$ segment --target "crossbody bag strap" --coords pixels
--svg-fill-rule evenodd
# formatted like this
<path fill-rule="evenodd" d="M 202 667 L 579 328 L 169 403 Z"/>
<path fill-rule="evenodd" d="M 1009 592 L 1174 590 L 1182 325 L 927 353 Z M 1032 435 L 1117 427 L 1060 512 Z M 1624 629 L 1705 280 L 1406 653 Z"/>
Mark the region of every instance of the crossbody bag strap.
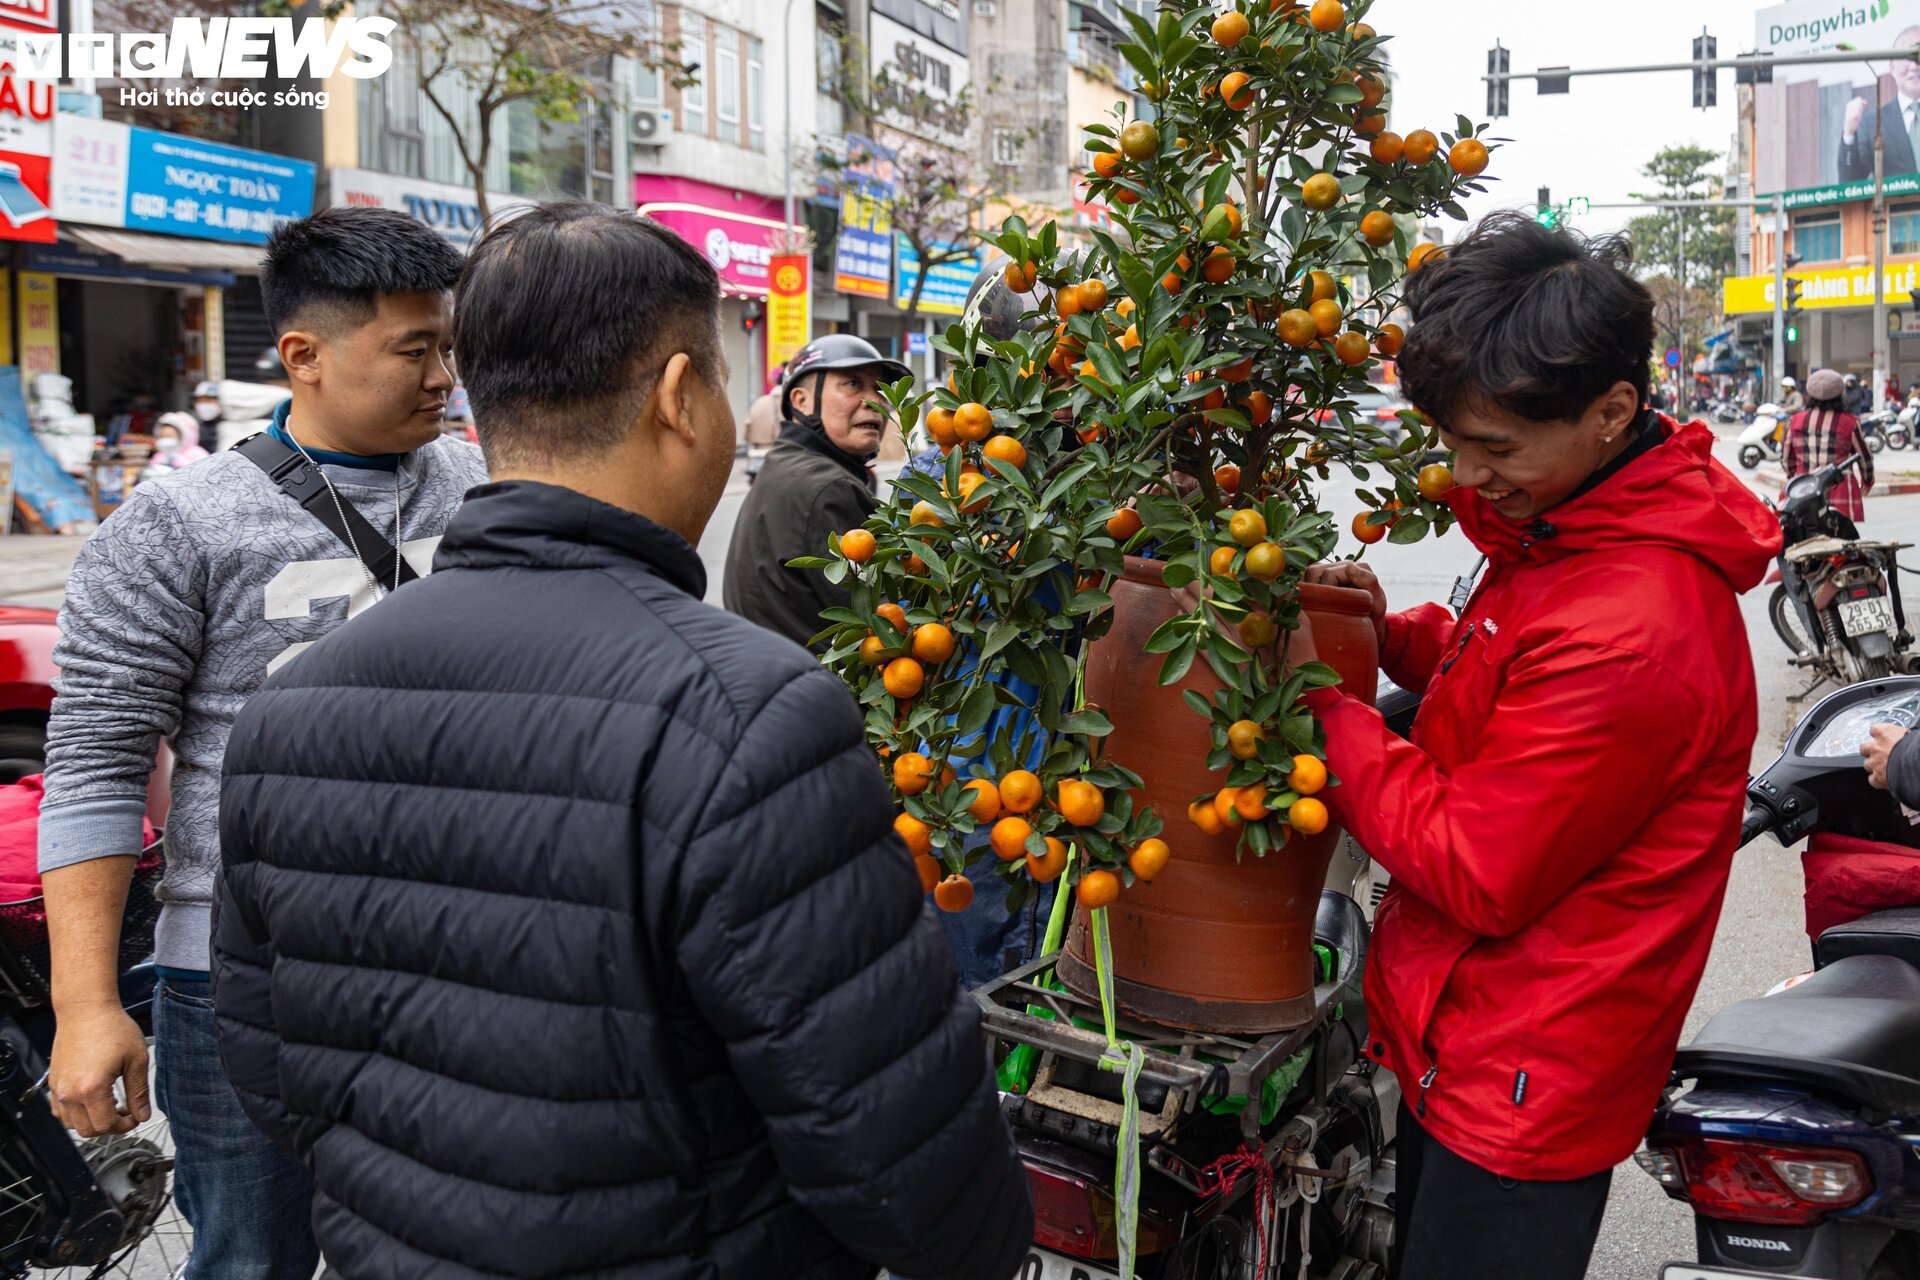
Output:
<path fill-rule="evenodd" d="M 350 550 L 357 550 L 363 564 L 379 583 L 408 583 L 420 577 L 389 539 L 374 528 L 351 503 L 343 500 L 336 504 L 323 475 L 300 453 L 263 431 L 239 442 L 232 448 L 262 470 L 281 489 L 332 532 Z"/>

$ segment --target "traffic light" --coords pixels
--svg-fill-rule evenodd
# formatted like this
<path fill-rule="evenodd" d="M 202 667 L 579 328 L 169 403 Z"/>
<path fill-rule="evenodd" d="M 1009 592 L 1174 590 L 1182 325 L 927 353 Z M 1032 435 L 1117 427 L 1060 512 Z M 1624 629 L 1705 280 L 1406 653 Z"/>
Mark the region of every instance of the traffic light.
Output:
<path fill-rule="evenodd" d="M 1510 81 L 1504 78 L 1510 71 L 1510 51 L 1497 44 L 1488 54 L 1488 65 L 1487 112 L 1490 118 L 1499 119 L 1509 114 L 1510 100 Z"/>
<path fill-rule="evenodd" d="M 1803 287 L 1803 281 L 1796 277 L 1788 277 L 1785 282 L 1785 291 L 1784 308 L 1785 312 L 1790 318 L 1796 315 L 1800 310 L 1800 303 Z"/>
<path fill-rule="evenodd" d="M 1717 102 L 1717 70 L 1701 64 L 1713 61 L 1717 58 L 1717 40 L 1704 32 L 1692 40 L 1693 60 L 1696 64 L 1693 74 L 1693 106 L 1700 109 L 1713 108 Z"/>
<path fill-rule="evenodd" d="M 1545 186 L 1538 187 L 1537 198 L 1536 222 L 1544 227 L 1553 228 L 1558 226 L 1560 221 L 1559 213 L 1552 205 L 1549 188 Z"/>
<path fill-rule="evenodd" d="M 1787 324 L 1785 332 L 1785 337 L 1787 342 L 1796 342 L 1798 338 L 1797 324 Z"/>

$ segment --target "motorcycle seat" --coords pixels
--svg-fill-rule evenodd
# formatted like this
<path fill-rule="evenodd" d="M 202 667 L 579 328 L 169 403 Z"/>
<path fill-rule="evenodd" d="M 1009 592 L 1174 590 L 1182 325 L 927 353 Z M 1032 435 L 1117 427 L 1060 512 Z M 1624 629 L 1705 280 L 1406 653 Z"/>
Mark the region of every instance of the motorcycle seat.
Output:
<path fill-rule="evenodd" d="M 1798 560 L 1844 553 L 1855 544 L 1834 537 L 1822 536 L 1801 541 L 1786 549 L 1785 557 L 1790 560 Z"/>
<path fill-rule="evenodd" d="M 1880 911 L 1823 931 L 1816 943 L 1816 961 L 1822 968 L 1848 956 L 1869 955 L 1892 956 L 1920 969 L 1920 906 L 1907 906 Z"/>
<path fill-rule="evenodd" d="M 1676 1057 L 1674 1076 L 1681 1079 L 1739 1079 L 1802 1084 L 1889 1112 L 1920 1114 L 1920 969 L 1892 955 L 1862 954 L 1840 958 L 1788 990 L 1772 996 L 1738 1002 L 1719 1012 Z"/>

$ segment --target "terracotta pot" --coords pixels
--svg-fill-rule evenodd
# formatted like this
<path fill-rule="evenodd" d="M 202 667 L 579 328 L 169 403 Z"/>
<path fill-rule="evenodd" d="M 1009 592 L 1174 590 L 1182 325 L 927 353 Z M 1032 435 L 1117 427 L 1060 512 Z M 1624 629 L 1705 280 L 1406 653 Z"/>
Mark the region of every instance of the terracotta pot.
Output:
<path fill-rule="evenodd" d="M 1269 1032 L 1302 1024 L 1312 1012 L 1314 979 L 1313 931 L 1321 890 L 1341 832 L 1335 826 L 1312 838 L 1296 837 L 1269 855 L 1235 861 L 1236 830 L 1208 837 L 1185 818 L 1188 803 L 1218 789 L 1223 775 L 1207 768 L 1211 727 L 1181 699 L 1185 688 L 1210 696 L 1221 684 L 1203 657 L 1179 685 L 1162 687 L 1156 682 L 1163 655 L 1145 653 L 1145 640 L 1177 610 L 1162 580 L 1162 563 L 1129 557 L 1125 576 L 1113 586 L 1115 624 L 1089 651 L 1085 700 L 1104 709 L 1115 726 L 1106 751 L 1144 778 L 1143 800 L 1164 818 L 1174 857 L 1156 881 L 1136 884 L 1108 909 L 1118 1003 L 1134 1016 L 1178 1027 L 1229 1032 Z M 1376 689 L 1378 653 L 1367 592 L 1307 585 L 1300 594 L 1318 655 L 1342 674 L 1344 690 L 1371 703 Z M 1071 989 L 1097 998 L 1087 911 L 1078 908 L 1057 973 Z"/>

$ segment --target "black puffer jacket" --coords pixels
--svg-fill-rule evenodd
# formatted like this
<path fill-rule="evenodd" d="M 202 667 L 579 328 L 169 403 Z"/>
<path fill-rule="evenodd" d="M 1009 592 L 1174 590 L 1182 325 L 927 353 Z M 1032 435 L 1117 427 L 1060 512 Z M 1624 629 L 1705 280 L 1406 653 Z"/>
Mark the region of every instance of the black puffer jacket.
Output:
<path fill-rule="evenodd" d="M 865 464 L 834 446 L 822 433 L 787 422 L 740 509 L 725 565 L 723 600 L 727 609 L 804 645 L 828 625 L 820 616 L 823 608 L 847 606 L 851 598 L 848 589 L 829 582 L 819 570 L 789 568 L 787 563 L 796 557 L 830 555 L 828 536 L 862 525 L 877 507 L 873 476 Z"/>
<path fill-rule="evenodd" d="M 851 696 L 801 649 L 701 602 L 705 576 L 692 547 L 673 532 L 565 489 L 516 481 L 475 489 L 438 548 L 435 572 L 336 632 L 268 681 L 239 717 L 226 757 L 214 966 L 222 1057 L 250 1115 L 301 1155 L 316 1175 L 315 1228 L 331 1269 L 349 1280 L 503 1277 L 699 1277 L 712 1280 L 871 1277 L 877 1264 L 915 1280 L 1005 1280 L 1031 1239 L 1028 1192 L 989 1078 L 977 1011 L 958 989 L 947 942 L 926 909 Z"/>

